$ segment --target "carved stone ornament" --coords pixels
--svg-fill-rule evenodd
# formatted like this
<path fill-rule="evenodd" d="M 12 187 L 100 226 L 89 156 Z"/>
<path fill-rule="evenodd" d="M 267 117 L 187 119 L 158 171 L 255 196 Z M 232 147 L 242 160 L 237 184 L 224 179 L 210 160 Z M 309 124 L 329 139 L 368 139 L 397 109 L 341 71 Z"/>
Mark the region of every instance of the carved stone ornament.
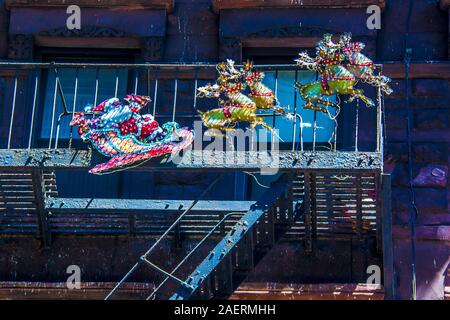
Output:
<path fill-rule="evenodd" d="M 8 59 L 19 60 L 29 60 L 33 59 L 33 36 L 25 34 L 10 34 L 8 41 Z"/>
<path fill-rule="evenodd" d="M 165 38 L 163 37 L 145 37 L 144 39 L 143 37 L 142 52 L 142 58 L 147 62 L 157 62 L 162 61 L 164 52 L 164 42 Z"/>

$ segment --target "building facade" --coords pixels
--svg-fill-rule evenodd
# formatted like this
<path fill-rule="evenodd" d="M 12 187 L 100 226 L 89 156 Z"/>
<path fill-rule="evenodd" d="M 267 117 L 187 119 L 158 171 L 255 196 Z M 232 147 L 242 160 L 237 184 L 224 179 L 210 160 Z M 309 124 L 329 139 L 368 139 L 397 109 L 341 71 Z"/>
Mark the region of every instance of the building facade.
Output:
<path fill-rule="evenodd" d="M 449 94 L 450 65 L 449 61 L 449 1 L 364 0 L 346 1 L 284 1 L 167 0 L 105 1 L 71 1 L 81 8 L 81 29 L 68 30 L 66 23 L 69 16 L 66 1 L 0 0 L 0 58 L 2 62 L 29 63 L 29 70 L 3 64 L 0 70 L 0 144 L 2 149 L 13 149 L 42 148 L 57 149 L 58 140 L 65 147 L 73 140 L 64 118 L 53 143 L 55 108 L 62 108 L 61 102 L 54 102 L 56 91 L 55 78 L 59 80 L 70 108 L 93 102 L 96 83 L 95 101 L 134 91 L 152 96 L 162 123 L 171 118 L 174 104 L 181 124 L 190 125 L 194 113 L 192 93 L 198 84 L 214 81 L 215 73 L 207 70 L 176 67 L 180 64 L 214 64 L 225 59 L 232 59 L 239 63 L 249 59 L 260 65 L 289 66 L 300 51 L 313 49 L 324 33 L 352 32 L 354 38 L 366 44 L 365 52 L 383 67 L 383 73 L 392 78 L 393 94 L 384 98 L 384 172 L 392 176 L 392 197 L 383 200 L 392 206 L 393 285 L 396 299 L 411 299 L 413 264 L 416 268 L 418 299 L 444 298 L 442 275 L 447 272 L 450 254 L 449 127 L 450 123 Z M 156 238 L 152 236 L 93 232 L 84 235 L 63 232 L 77 222 L 63 215 L 50 243 L 45 246 L 32 232 L 21 234 L 10 231 L 6 214 L 0 240 L 0 281 L 9 284 L 0 290 L 0 298 L 18 297 L 39 287 L 37 297 L 100 297 L 125 273 Z M 232 298 L 255 298 L 288 297 L 279 292 L 289 290 L 292 298 L 355 298 L 355 283 L 366 283 L 368 266 L 382 264 L 383 256 L 378 253 L 375 238 L 314 239 L 312 252 L 303 248 L 303 236 L 283 237 L 248 275 Z M 82 170 L 56 171 L 58 195 L 63 198 L 192 200 L 202 193 L 214 179 L 215 173 L 210 171 L 167 172 L 163 171 L 127 171 L 97 178 Z M 225 201 L 254 201 L 264 192 L 243 172 L 226 172 L 220 185 L 213 187 L 206 198 Z M 369 151 L 375 148 L 376 112 L 360 112 L 359 151 Z M 272 86 L 277 78 L 280 97 L 293 107 L 297 101 L 290 81 L 300 76 L 290 71 L 268 72 L 267 80 Z M 341 133 L 340 148 L 345 151 L 353 150 L 355 139 L 351 137 L 356 119 L 353 112 L 345 109 L 337 130 Z M 74 68 L 60 68 L 55 75 L 51 69 L 41 70 L 37 103 L 33 103 L 34 74 L 32 63 L 75 63 Z M 183 257 L 196 241 L 186 237 L 181 249 L 166 243 L 156 254 L 155 261 Z M 69 265 L 80 265 L 85 286 L 82 292 L 68 292 L 64 287 Z M 381 10 L 381 29 L 369 29 L 367 8 L 372 5 Z M 147 270 L 136 275 L 134 290 L 147 289 L 148 282 L 157 281 L 153 273 Z M 114 65 L 96 71 L 79 67 L 96 63 Z M 381 291 L 363 288 L 371 298 L 383 298 Z M 129 65 L 151 63 L 155 69 L 136 68 L 131 71 Z M 415 216 L 415 207 L 418 213 L 414 223 L 414 242 L 411 241 L 411 217 Z M 344 284 L 341 296 L 332 296 L 337 284 Z M 286 133 L 286 149 L 297 142 Z M 300 73 L 301 79 L 314 78 L 313 74 Z M 208 102 L 196 101 L 198 107 L 208 108 Z M 284 127 L 286 122 L 277 120 L 277 126 Z M 74 139 L 74 146 L 82 146 L 81 141 Z M 328 135 L 324 135 L 319 142 L 326 143 Z M 28 223 L 26 219 L 21 222 L 22 229 Z M 27 132 L 29 122 L 35 125 Z M 158 65 L 173 64 L 170 68 Z M 16 108 L 11 111 L 11 100 Z"/>

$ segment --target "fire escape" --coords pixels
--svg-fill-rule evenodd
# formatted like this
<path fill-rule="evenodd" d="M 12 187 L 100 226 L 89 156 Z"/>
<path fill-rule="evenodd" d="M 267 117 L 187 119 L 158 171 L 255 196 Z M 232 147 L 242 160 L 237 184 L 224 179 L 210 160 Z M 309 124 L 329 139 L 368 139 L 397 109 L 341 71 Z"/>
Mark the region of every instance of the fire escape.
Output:
<path fill-rule="evenodd" d="M 359 239 L 373 237 L 383 261 L 383 283 L 386 299 L 393 295 L 390 195 L 390 176 L 383 174 L 383 97 L 378 89 L 377 100 L 373 151 L 359 151 L 358 141 L 361 129 L 357 120 L 352 133 L 344 134 L 353 137 L 354 150 L 339 150 L 336 134 L 330 150 L 323 151 L 316 142 L 316 130 L 321 126 L 315 111 L 312 125 L 313 143 L 304 143 L 304 135 L 297 94 L 292 90 L 295 100 L 293 108 L 295 119 L 292 136 L 292 147 L 276 152 L 277 161 L 265 161 L 264 166 L 279 170 L 278 177 L 257 201 L 215 201 L 202 199 L 213 186 L 220 183 L 223 172 L 256 172 L 261 169 L 256 160 L 267 154 L 246 154 L 237 161 L 227 164 L 217 160 L 231 155 L 208 151 L 188 153 L 178 164 L 169 163 L 166 158 L 154 160 L 132 170 L 161 170 L 217 173 L 216 177 L 197 199 L 191 201 L 181 200 L 59 198 L 55 171 L 86 170 L 93 165 L 93 152 L 84 145 L 78 145 L 70 139 L 61 139 L 59 135 L 64 118 L 71 118 L 75 110 L 82 110 L 76 103 L 79 81 L 75 74 L 73 101 L 66 101 L 57 71 L 66 68 L 110 68 L 111 65 L 20 63 L 0 63 L 3 77 L 0 82 L 4 100 L 11 103 L 2 106 L 2 124 L 6 129 L 0 151 L 0 234 L 36 234 L 41 240 L 44 247 L 51 247 L 53 234 L 122 234 L 145 235 L 155 240 L 105 298 L 113 298 L 140 268 L 148 268 L 161 277 L 146 299 L 208 299 L 229 297 L 281 238 L 294 238 L 301 242 L 308 253 L 315 250 L 314 241 L 319 238 L 352 237 Z M 113 65 L 118 70 L 126 69 L 132 72 L 134 92 L 138 92 L 144 77 L 153 87 L 153 114 L 157 105 L 158 81 L 162 79 L 173 81 L 173 113 L 169 116 L 176 120 L 178 86 L 180 79 L 192 81 L 196 90 L 200 79 L 214 79 L 214 65 L 145 65 Z M 37 138 L 37 116 L 40 106 L 41 79 L 44 71 L 55 73 L 54 99 L 50 136 L 43 142 Z M 172 241 L 176 249 L 181 247 L 186 239 L 196 239 L 181 260 L 169 267 L 161 267 L 161 261 L 152 260 L 152 255 L 163 241 Z M 295 70 L 294 66 L 260 66 L 265 71 L 274 73 L 276 88 L 278 73 L 285 69 Z M 120 82 L 118 75 L 115 80 L 115 93 Z M 358 112 L 364 112 L 363 107 L 355 110 L 358 120 Z M 94 96 L 98 96 L 98 78 Z M 19 119 L 25 119 L 21 125 L 17 125 Z M 195 110 L 197 102 L 195 97 L 193 103 Z"/>

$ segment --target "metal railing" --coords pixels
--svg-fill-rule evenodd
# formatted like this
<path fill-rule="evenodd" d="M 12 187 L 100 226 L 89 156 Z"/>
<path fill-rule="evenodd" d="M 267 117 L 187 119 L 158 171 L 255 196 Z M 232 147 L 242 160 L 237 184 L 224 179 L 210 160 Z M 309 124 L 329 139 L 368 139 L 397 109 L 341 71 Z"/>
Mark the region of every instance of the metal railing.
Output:
<path fill-rule="evenodd" d="M 80 102 L 80 88 L 86 78 L 80 77 L 80 73 L 90 70 L 95 79 L 88 78 L 92 85 L 90 104 L 99 104 L 101 95 L 99 91 L 105 80 L 98 75 L 106 69 L 115 74 L 106 79 L 113 95 L 120 98 L 118 88 L 123 88 L 124 92 L 149 95 L 153 100 L 147 111 L 153 114 L 161 124 L 161 119 L 180 122 L 191 127 L 193 120 L 200 120 L 197 111 L 217 108 L 217 102 L 209 99 L 198 99 L 195 93 L 198 87 L 216 79 L 215 64 L 160 64 L 48 63 L 0 62 L 0 149 L 46 148 L 50 149 L 67 148 L 87 148 L 81 144 L 74 145 L 78 138 L 71 128 L 65 128 L 75 112 L 83 111 L 84 106 Z M 282 148 L 301 151 L 339 150 L 383 152 L 383 95 L 379 87 L 371 89 L 376 103 L 376 108 L 360 108 L 358 100 L 351 106 L 342 101 L 342 115 L 338 117 L 331 113 L 325 115 L 321 112 L 303 109 L 301 98 L 294 86 L 296 80 L 301 82 L 306 72 L 293 65 L 256 65 L 255 69 L 266 72 L 266 83 L 275 93 L 283 106 L 288 106 L 288 111 L 294 116 L 294 120 L 289 122 L 280 115 L 270 111 L 260 113 L 267 123 L 283 130 L 285 139 Z M 48 133 L 43 134 L 42 123 L 45 110 L 51 110 Z M 68 69 L 74 70 L 73 77 L 61 77 L 61 72 Z M 321 129 L 330 131 L 329 140 L 320 138 Z M 126 72 L 126 79 L 120 78 L 120 72 Z M 292 126 L 289 135 L 286 131 L 287 126 Z M 60 132 L 70 130 L 67 137 Z M 181 82 L 189 84 L 180 89 Z M 377 69 L 381 71 L 381 66 L 377 64 Z M 53 84 L 48 83 L 54 78 Z M 72 99 L 66 99 L 70 95 Z"/>

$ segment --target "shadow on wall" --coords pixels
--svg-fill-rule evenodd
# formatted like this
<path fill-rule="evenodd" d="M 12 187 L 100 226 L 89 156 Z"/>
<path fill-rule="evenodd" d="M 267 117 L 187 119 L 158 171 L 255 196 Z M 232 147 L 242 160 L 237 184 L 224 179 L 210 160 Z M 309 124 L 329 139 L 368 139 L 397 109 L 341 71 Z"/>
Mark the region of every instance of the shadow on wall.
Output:
<path fill-rule="evenodd" d="M 6 10 L 5 5 L 5 0 L 0 0 L 0 59 L 3 59 L 7 57 L 8 49 L 8 36 L 9 16 L 9 12 Z"/>

